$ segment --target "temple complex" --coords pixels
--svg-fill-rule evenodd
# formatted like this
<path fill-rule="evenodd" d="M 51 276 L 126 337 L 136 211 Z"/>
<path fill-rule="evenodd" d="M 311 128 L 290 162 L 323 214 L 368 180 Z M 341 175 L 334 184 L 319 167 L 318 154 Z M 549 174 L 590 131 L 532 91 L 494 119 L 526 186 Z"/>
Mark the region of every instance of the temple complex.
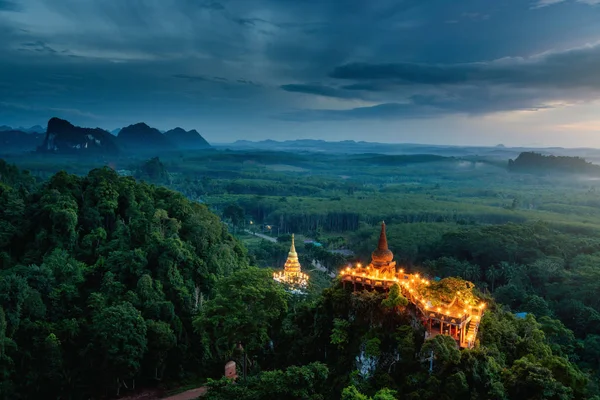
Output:
<path fill-rule="evenodd" d="M 480 320 L 483 315 L 485 306 L 472 292 L 474 285 L 470 282 L 455 278 L 448 278 L 433 283 L 416 273 L 412 274 L 406 273 L 402 268 L 398 270 L 393 259 L 393 254 L 388 247 L 385 226 L 383 222 L 377 249 L 373 251 L 370 264 L 366 266 L 359 264 L 345 268 L 339 273 L 344 286 L 348 283 L 353 285 L 353 290 L 382 290 L 387 292 L 393 285 L 398 284 L 402 293 L 415 307 L 417 311 L 417 316 L 426 329 L 426 338 L 430 338 L 440 334 L 445 334 L 453 337 L 460 348 L 473 348 Z"/>
<path fill-rule="evenodd" d="M 301 266 L 298 259 L 298 255 L 295 248 L 295 243 L 294 234 L 292 234 L 292 238 L 290 250 L 288 254 L 288 257 L 284 265 L 284 269 L 285 270 L 273 273 L 273 279 L 279 282 L 287 284 L 294 290 L 300 291 L 308 286 L 309 276 L 301 271 Z"/>

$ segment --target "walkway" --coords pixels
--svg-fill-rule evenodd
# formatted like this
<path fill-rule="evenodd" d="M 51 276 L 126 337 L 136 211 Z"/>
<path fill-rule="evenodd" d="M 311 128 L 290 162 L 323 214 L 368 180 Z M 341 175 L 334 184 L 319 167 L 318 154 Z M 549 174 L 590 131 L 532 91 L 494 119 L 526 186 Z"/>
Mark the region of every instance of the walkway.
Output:
<path fill-rule="evenodd" d="M 436 307 L 432 306 L 430 300 L 419 296 L 418 287 L 424 284 L 429 285 L 428 281 L 416 274 L 405 273 L 401 270 L 392 276 L 385 276 L 379 275 L 378 270 L 373 271 L 364 267 L 353 268 L 349 267 L 340 271 L 340 276 L 343 283 L 349 282 L 354 285 L 354 290 L 358 289 L 357 284 L 363 287 L 378 288 L 388 291 L 392 285 L 398 284 L 404 297 L 408 299 L 410 303 L 414 304 L 421 314 L 428 322 L 428 331 L 432 331 L 432 320 L 440 325 L 439 332 L 445 332 L 444 327 L 448 328 L 450 335 L 457 340 L 461 348 L 472 348 L 477 335 L 480 320 L 483 315 L 485 306 L 484 302 L 477 306 L 458 305 L 456 294 L 451 303 L 441 305 Z"/>
<path fill-rule="evenodd" d="M 130 395 L 123 397 L 121 397 L 117 400 L 194 400 L 205 395 L 207 391 L 207 387 L 200 387 L 189 390 L 183 392 L 166 397 L 163 397 L 161 391 L 157 389 L 152 389 L 144 390 L 135 394 Z"/>
<path fill-rule="evenodd" d="M 207 388 L 205 387 L 201 387 L 193 389 L 165 398 L 161 399 L 162 400 L 194 400 L 198 398 L 203 396 L 207 393 Z"/>

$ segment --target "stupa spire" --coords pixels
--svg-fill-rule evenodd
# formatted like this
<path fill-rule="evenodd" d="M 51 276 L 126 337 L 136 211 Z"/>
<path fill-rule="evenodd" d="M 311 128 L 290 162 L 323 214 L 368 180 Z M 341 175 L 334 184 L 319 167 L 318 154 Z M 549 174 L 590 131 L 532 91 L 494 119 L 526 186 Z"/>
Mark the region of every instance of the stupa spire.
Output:
<path fill-rule="evenodd" d="M 386 231 L 385 223 L 383 220 L 381 226 L 381 231 L 378 244 L 378 250 L 388 250 L 388 246 L 387 242 Z"/>
<path fill-rule="evenodd" d="M 372 265 L 381 265 L 390 263 L 393 259 L 393 253 L 389 250 L 387 240 L 386 233 L 385 222 L 382 221 L 381 230 L 378 245 L 374 252 L 372 254 Z"/>
<path fill-rule="evenodd" d="M 291 240 L 290 255 L 293 254 L 298 254 L 296 253 L 295 244 L 295 240 L 294 235 L 292 232 L 291 239 Z"/>
<path fill-rule="evenodd" d="M 292 234 L 292 239 L 289 254 L 288 252 L 288 257 L 284 266 L 284 270 L 291 272 L 300 272 L 301 267 L 298 259 L 298 255 L 295 248 L 295 243 L 294 234 Z"/>

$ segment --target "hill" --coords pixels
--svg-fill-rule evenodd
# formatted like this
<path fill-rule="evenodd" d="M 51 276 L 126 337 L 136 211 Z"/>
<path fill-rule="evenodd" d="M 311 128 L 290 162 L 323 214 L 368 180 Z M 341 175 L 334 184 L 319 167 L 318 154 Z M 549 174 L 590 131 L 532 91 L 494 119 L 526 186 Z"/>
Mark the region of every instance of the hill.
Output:
<path fill-rule="evenodd" d="M 75 126 L 67 121 L 56 117 L 49 120 L 47 129 L 37 126 L 14 129 L 6 125 L 0 126 L 0 153 L 6 154 L 16 152 L 33 151 L 37 149 L 38 153 L 81 154 L 95 153 L 113 155 L 119 153 L 126 155 L 142 152 L 150 152 L 161 153 L 166 151 L 205 149 L 212 147 L 195 129 L 187 131 L 179 127 L 165 132 L 165 133 L 144 123 L 138 123 L 111 131 L 98 128 L 92 129 Z"/>
<path fill-rule="evenodd" d="M 186 131 L 183 129 L 178 127 L 168 131 L 164 135 L 172 142 L 181 149 L 202 149 L 209 148 L 210 144 L 195 130 Z"/>
<path fill-rule="evenodd" d="M 515 160 L 509 159 L 508 166 L 509 171 L 514 172 L 547 173 L 551 172 L 556 173 L 574 173 L 583 174 L 600 175 L 600 166 L 587 161 L 584 158 L 578 157 L 545 155 L 533 152 L 522 152 Z"/>
<path fill-rule="evenodd" d="M 192 320 L 199 312 L 205 297 L 211 297 L 215 280 L 249 265 L 244 250 L 226 231 L 218 218 L 203 205 L 190 202 L 182 195 L 166 189 L 139 183 L 130 178 L 119 177 L 116 172 L 108 168 L 94 169 L 86 176 L 80 177 L 60 172 L 41 185 L 31 186 L 31 176 L 21 174 L 13 167 L 0 162 L 0 319 L 0 399 L 58 399 L 67 395 L 72 399 L 99 399 L 112 398 L 127 387 L 151 385 L 162 380 L 180 379 L 182 371 L 199 371 L 205 351 L 202 339 L 192 326 Z"/>
<path fill-rule="evenodd" d="M 144 123 L 138 123 L 122 128 L 119 132 L 117 137 L 120 145 L 125 149 L 129 151 L 141 152 L 154 151 L 163 151 L 176 150 L 176 145 L 157 129 L 151 127 Z"/>
<path fill-rule="evenodd" d="M 55 117 L 49 120 L 45 137 L 42 144 L 37 148 L 37 152 L 44 153 L 77 154 L 115 154 L 119 153 L 119 148 L 113 136 L 108 132 L 102 129 L 98 128 L 91 129 L 78 127 L 73 125 L 69 122 Z"/>
<path fill-rule="evenodd" d="M 1 126 L 0 127 L 0 132 L 5 131 L 19 131 L 27 133 L 31 133 L 42 134 L 46 132 L 46 129 L 39 125 L 36 125 L 29 128 L 20 127 L 16 128 L 10 127 L 12 126 L 3 125 Z"/>
<path fill-rule="evenodd" d="M 15 130 L 0 130 L 0 153 L 12 153 L 31 152 L 41 145 L 44 139 L 44 134 L 33 134 Z"/>

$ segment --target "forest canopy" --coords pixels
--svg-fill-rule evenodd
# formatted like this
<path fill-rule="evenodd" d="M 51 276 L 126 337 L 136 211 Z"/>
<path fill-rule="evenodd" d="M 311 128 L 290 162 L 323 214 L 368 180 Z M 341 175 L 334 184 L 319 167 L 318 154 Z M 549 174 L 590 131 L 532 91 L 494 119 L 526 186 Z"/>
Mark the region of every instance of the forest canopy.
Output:
<path fill-rule="evenodd" d="M 117 394 L 120 389 L 164 379 L 180 379 L 190 365 L 195 371 L 205 357 L 201 334 L 195 331 L 192 322 L 207 298 L 211 298 L 218 279 L 248 267 L 246 251 L 228 232 L 220 220 L 203 205 L 189 201 L 182 195 L 167 189 L 136 182 L 133 178 L 119 176 L 109 168 L 96 169 L 81 177 L 59 172 L 40 186 L 32 186 L 31 177 L 1 163 L 2 170 L 0 188 L 0 324 L 0 399 L 58 398 L 67 393 L 73 398 L 86 398 Z"/>

